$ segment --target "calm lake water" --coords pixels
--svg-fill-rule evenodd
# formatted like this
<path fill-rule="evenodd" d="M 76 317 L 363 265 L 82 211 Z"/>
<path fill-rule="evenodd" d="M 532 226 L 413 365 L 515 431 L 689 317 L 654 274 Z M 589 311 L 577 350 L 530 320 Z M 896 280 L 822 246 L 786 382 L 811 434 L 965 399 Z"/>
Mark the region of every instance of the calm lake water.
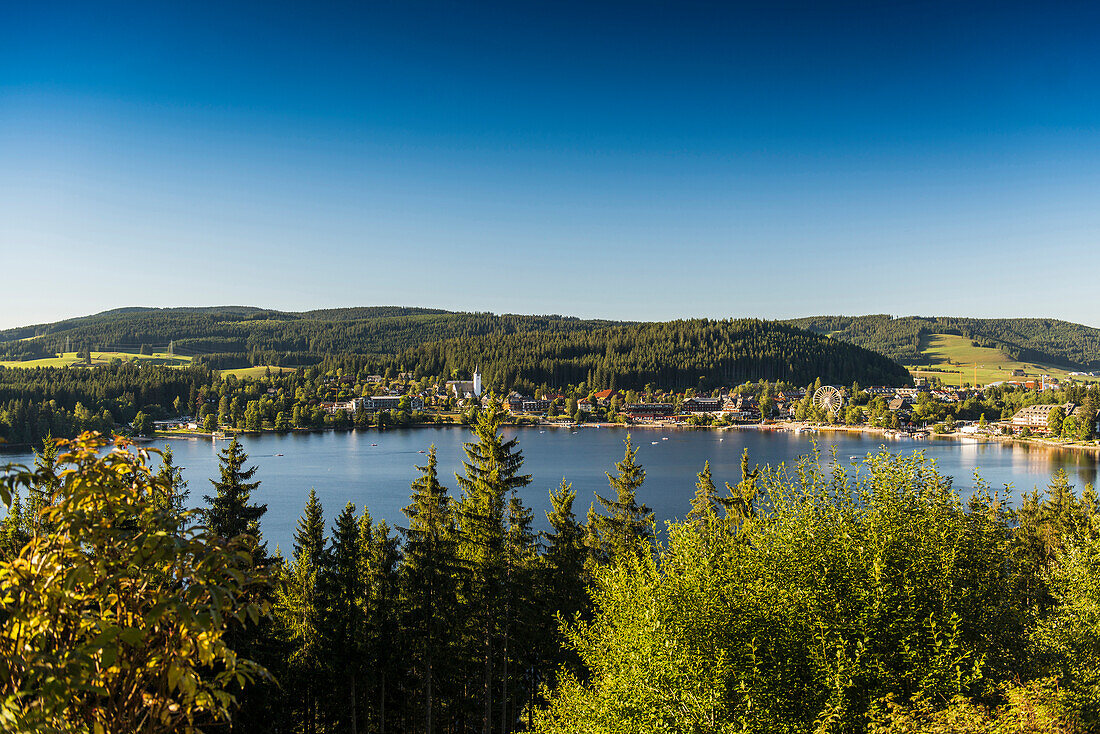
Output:
<path fill-rule="evenodd" d="M 395 526 L 405 524 L 401 510 L 408 502 L 409 487 L 425 457 L 417 452 L 436 444 L 441 481 L 455 493 L 454 471 L 462 471 L 462 443 L 470 439 L 470 431 L 457 427 L 376 431 L 254 435 L 241 439 L 262 484 L 254 497 L 269 506 L 261 527 L 270 548 L 280 545 L 285 555 L 290 552 L 294 527 L 311 487 L 315 488 L 330 522 L 348 501 Z M 709 459 L 716 484 L 739 481 L 741 450 L 748 448 L 752 463 L 775 465 L 792 462 L 814 450 L 810 435 L 756 430 L 634 429 L 632 435 L 647 476 L 638 498 L 652 507 L 661 521 L 680 518 L 687 512 L 698 472 Z M 1017 495 L 1047 483 L 1053 471 L 1064 467 L 1078 489 L 1097 480 L 1097 456 L 1017 445 L 950 440 L 885 439 L 880 436 L 822 433 L 815 436 L 827 462 L 829 447 L 836 446 L 838 459 L 847 464 L 852 456 L 863 456 L 884 444 L 894 451 L 924 450 L 965 496 L 972 488 L 975 469 L 995 489 L 1011 483 Z M 583 519 L 594 492 L 608 492 L 607 472 L 622 458 L 626 429 L 595 429 L 509 428 L 508 435 L 518 435 L 532 483 L 524 492 L 524 500 L 534 509 L 537 529 L 545 529 L 549 490 L 564 476 L 578 493 L 575 511 Z M 168 441 L 188 483 L 193 504 L 202 504 L 202 496 L 211 492 L 210 478 L 217 476 L 218 453 L 229 441 L 177 439 Z M 0 464 L 30 462 L 34 457 L 24 454 L 0 454 Z"/>

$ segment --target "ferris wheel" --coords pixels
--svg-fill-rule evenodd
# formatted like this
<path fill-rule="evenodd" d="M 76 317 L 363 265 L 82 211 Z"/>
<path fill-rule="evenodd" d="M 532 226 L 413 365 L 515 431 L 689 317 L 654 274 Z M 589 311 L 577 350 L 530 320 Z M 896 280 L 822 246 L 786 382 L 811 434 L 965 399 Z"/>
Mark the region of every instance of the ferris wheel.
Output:
<path fill-rule="evenodd" d="M 834 386 L 829 385 L 821 387 L 815 391 L 812 399 L 814 406 L 834 415 L 838 415 L 844 402 L 843 395 L 839 389 Z"/>

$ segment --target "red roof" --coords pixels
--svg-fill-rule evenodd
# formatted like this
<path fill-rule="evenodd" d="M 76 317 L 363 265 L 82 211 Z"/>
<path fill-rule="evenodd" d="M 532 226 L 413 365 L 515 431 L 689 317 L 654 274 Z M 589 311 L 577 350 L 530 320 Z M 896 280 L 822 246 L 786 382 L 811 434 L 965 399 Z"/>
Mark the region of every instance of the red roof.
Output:
<path fill-rule="evenodd" d="M 614 390 L 608 389 L 594 393 L 594 397 L 601 400 L 609 398 L 612 394 Z"/>

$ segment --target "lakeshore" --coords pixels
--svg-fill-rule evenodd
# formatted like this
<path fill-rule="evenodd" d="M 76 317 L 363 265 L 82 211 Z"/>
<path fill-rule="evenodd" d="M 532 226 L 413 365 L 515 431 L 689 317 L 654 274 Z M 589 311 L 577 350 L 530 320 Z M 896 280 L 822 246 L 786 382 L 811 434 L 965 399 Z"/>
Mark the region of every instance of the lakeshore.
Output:
<path fill-rule="evenodd" d="M 600 422 L 586 423 L 568 423 L 556 422 L 534 423 L 525 421 L 508 424 L 512 428 L 536 427 L 541 429 L 568 430 L 592 429 L 633 430 L 752 431 L 769 431 L 814 434 L 840 434 L 874 436 L 885 438 L 905 437 L 920 440 L 975 442 L 991 442 L 1071 452 L 1082 452 L 1100 456 L 1100 441 L 1070 443 L 1035 436 L 1027 437 L 1002 435 L 994 433 L 964 433 L 958 432 L 937 434 L 928 429 L 900 430 L 869 426 L 857 426 L 822 424 L 794 421 L 772 421 L 765 423 L 744 423 L 721 426 L 697 425 L 667 422 L 641 421 L 628 424 Z M 410 424 L 399 428 L 294 428 L 281 431 L 270 429 L 251 431 L 229 429 L 213 433 L 200 431 L 158 431 L 151 441 L 163 438 L 176 439 L 228 440 L 235 435 L 294 434 L 359 431 L 365 433 L 383 433 L 394 430 L 432 428 L 469 428 L 460 422 L 433 423 Z"/>

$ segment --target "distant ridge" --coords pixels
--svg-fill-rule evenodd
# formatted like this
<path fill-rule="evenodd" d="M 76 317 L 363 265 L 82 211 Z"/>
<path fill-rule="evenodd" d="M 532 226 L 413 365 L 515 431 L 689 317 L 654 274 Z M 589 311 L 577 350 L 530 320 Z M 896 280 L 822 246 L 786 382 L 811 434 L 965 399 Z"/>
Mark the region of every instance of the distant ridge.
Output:
<path fill-rule="evenodd" d="M 930 334 L 952 334 L 967 337 L 979 346 L 998 349 L 1014 360 L 1042 362 L 1088 371 L 1100 369 L 1100 329 L 1061 320 L 1040 318 L 982 319 L 959 317 L 929 317 L 915 316 L 895 317 L 880 314 L 861 316 L 818 316 L 787 320 L 791 324 L 871 349 L 904 364 L 922 363 L 921 350 Z"/>
<path fill-rule="evenodd" d="M 592 385 L 641 388 L 650 383 L 675 388 L 709 388 L 758 379 L 794 381 L 803 384 L 818 378 L 832 382 L 903 385 L 911 380 L 906 370 L 883 356 L 858 346 L 775 321 L 693 319 L 669 322 L 639 323 L 586 319 L 556 315 L 525 315 L 461 312 L 398 306 L 362 307 L 289 312 L 244 306 L 184 308 L 125 308 L 58 322 L 0 332 L 0 360 L 21 361 L 52 358 L 57 352 L 90 350 L 94 352 L 163 351 L 170 343 L 174 354 L 189 357 L 218 370 L 255 365 L 298 366 L 342 359 L 345 369 L 416 371 L 418 375 L 461 375 L 481 363 L 488 382 L 502 388 L 587 382 Z"/>

